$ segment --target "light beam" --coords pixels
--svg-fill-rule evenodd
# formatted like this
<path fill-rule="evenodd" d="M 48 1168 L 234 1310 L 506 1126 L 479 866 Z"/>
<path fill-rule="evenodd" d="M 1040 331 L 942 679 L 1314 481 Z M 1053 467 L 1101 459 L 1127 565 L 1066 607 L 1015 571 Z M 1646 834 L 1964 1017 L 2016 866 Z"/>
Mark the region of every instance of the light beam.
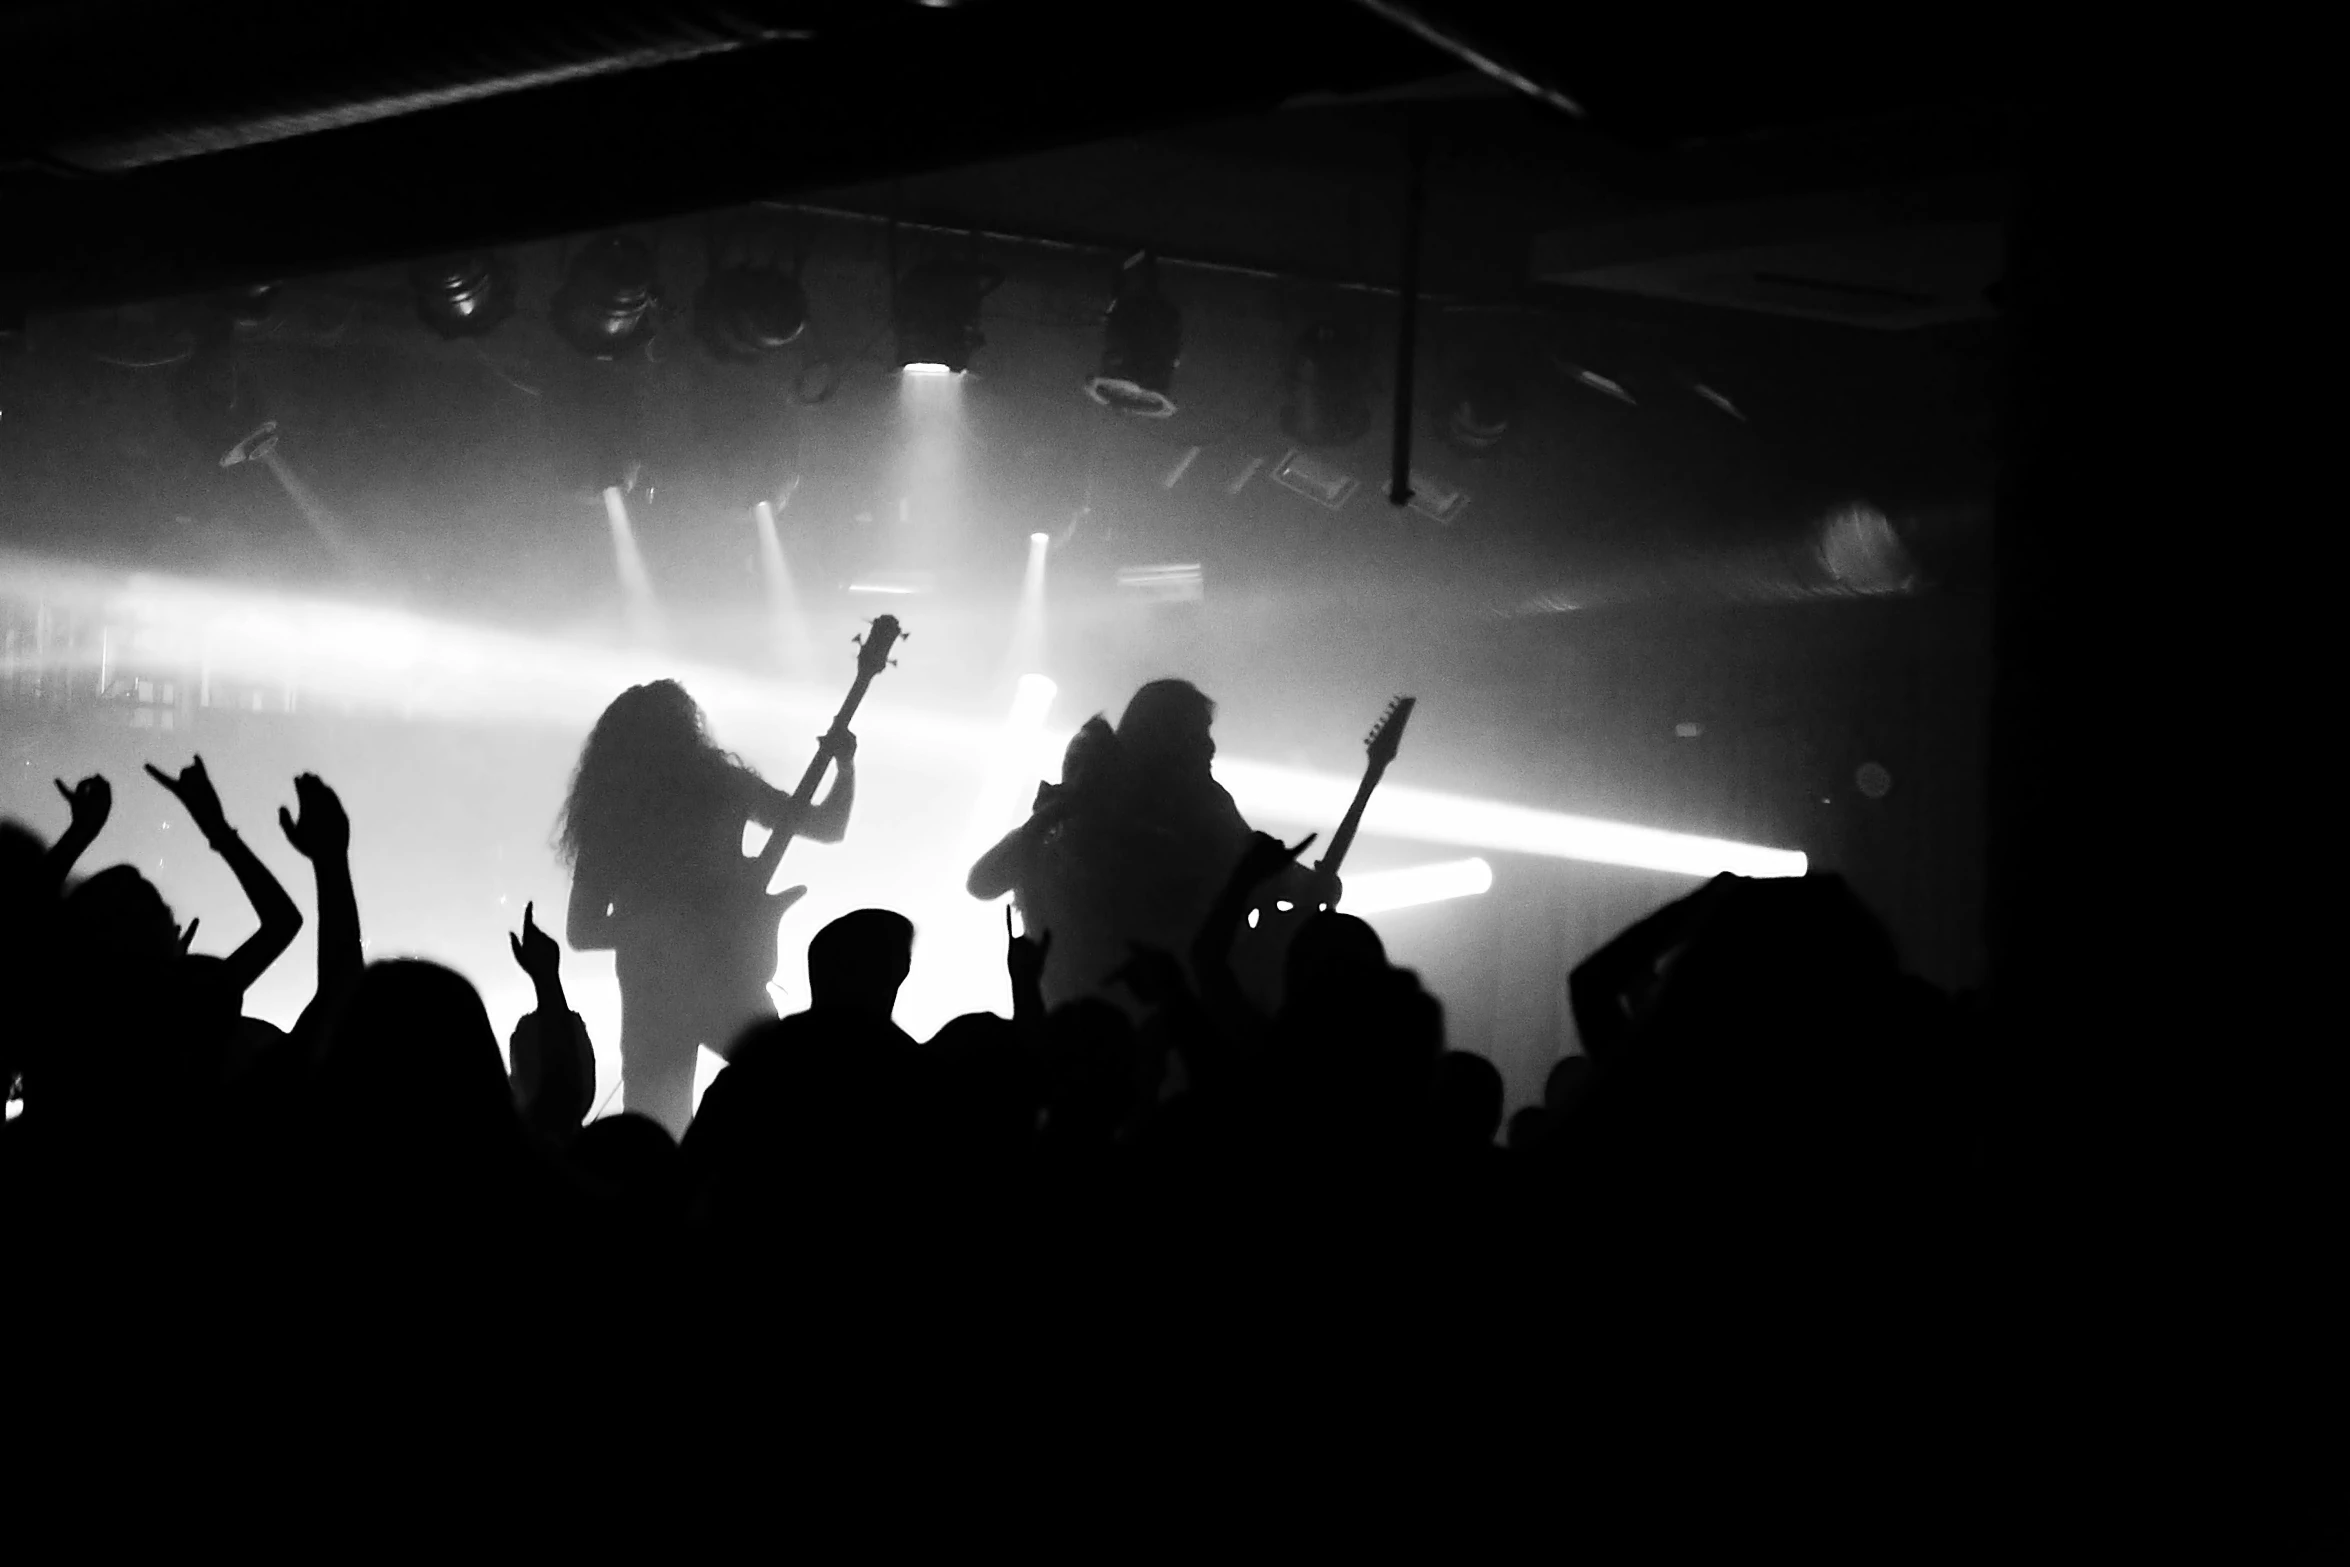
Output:
<path fill-rule="evenodd" d="M 622 493 L 617 487 L 608 486 L 601 492 L 615 550 L 617 572 L 622 586 L 629 626 L 633 634 L 648 639 L 659 634 L 660 626 L 659 606 L 641 553 L 638 547 Z"/>
<path fill-rule="evenodd" d="M 1367 874 L 1346 879 L 1339 908 L 1344 913 L 1365 916 L 1482 894 L 1490 889 L 1494 878 L 1489 863 L 1480 857 Z"/>

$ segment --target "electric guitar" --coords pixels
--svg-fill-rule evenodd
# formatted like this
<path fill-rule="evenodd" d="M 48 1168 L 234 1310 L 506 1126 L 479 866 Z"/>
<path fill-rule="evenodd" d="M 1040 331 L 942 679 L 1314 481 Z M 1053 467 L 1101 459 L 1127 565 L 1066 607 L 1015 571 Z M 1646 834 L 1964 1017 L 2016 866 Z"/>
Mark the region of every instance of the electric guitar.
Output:
<path fill-rule="evenodd" d="M 1398 753 L 1403 732 L 1416 705 L 1415 697 L 1399 696 L 1393 699 L 1365 738 L 1367 761 L 1364 775 L 1346 813 L 1310 873 L 1306 903 L 1276 902 L 1250 910 L 1235 969 L 1260 1005 L 1270 1007 L 1278 996 L 1280 970 L 1290 941 L 1299 925 L 1321 909 L 1337 907 L 1341 900 L 1332 896 L 1340 869 L 1353 842 L 1369 799 Z"/>
<path fill-rule="evenodd" d="M 1364 775 L 1344 817 L 1330 839 L 1326 852 L 1316 861 L 1312 874 L 1315 884 L 1325 888 L 1336 885 L 1340 868 L 1352 844 L 1370 797 L 1398 753 L 1403 732 L 1416 705 L 1415 697 L 1399 696 L 1393 699 L 1365 738 L 1367 761 Z"/>
<path fill-rule="evenodd" d="M 804 884 L 771 893 L 767 890 L 793 835 L 781 827 L 771 834 L 758 856 L 745 858 L 728 896 L 730 905 L 712 925 L 726 933 L 714 958 L 726 993 L 766 1004 L 766 988 L 777 968 L 780 919 L 809 891 Z M 847 731 L 874 678 L 891 663 L 892 647 L 904 636 L 896 617 L 884 614 L 858 639 L 857 674 L 827 733 L 827 739 Z M 810 808 L 831 762 L 831 751 L 822 744 L 790 797 L 803 812 Z"/>

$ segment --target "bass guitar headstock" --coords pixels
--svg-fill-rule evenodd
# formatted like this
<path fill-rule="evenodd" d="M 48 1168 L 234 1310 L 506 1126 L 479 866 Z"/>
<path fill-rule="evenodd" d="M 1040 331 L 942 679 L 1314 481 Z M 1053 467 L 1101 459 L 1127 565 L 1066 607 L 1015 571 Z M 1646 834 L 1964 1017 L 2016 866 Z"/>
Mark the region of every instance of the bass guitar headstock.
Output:
<path fill-rule="evenodd" d="M 858 673 L 861 680 L 870 681 L 892 662 L 890 655 L 897 643 L 907 636 L 894 615 L 883 614 L 873 620 L 868 631 L 855 640 L 860 649 L 858 657 Z"/>

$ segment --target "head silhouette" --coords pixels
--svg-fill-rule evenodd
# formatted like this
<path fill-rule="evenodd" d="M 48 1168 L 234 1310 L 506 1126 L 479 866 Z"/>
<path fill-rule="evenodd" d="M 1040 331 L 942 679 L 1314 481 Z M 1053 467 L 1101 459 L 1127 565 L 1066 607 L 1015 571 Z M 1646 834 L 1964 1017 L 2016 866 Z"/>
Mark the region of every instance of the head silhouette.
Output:
<path fill-rule="evenodd" d="M 909 971 L 915 927 L 904 916 L 883 909 L 863 909 L 841 916 L 819 931 L 808 948 L 808 970 L 812 1010 L 856 1013 L 886 1021 L 894 1011 L 898 992 Z"/>
<path fill-rule="evenodd" d="M 20 898 L 38 882 L 48 847 L 38 835 L 14 820 L 0 821 L 0 895 L 13 901 Z"/>
<path fill-rule="evenodd" d="M 161 964 L 179 953 L 179 930 L 171 909 L 157 890 L 134 868 L 121 864 L 96 873 L 74 889 L 67 901 L 67 924 L 78 949 L 88 960 L 111 966 Z"/>
<path fill-rule="evenodd" d="M 1206 772 L 1216 752 L 1210 732 L 1215 710 L 1213 702 L 1188 681 L 1161 678 L 1142 686 L 1126 706 L 1115 733 L 1128 762 L 1146 773 L 1172 771 L 1177 773 Z"/>
<path fill-rule="evenodd" d="M 369 964 L 340 1009 L 320 1067 L 320 1100 L 329 1123 L 366 1150 L 383 1151 L 388 1143 L 424 1162 L 475 1157 L 498 1150 L 518 1132 L 509 1086 L 492 1025 L 477 990 L 462 976 L 438 964 L 403 958 Z"/>
<path fill-rule="evenodd" d="M 1062 785 L 1067 789 L 1082 791 L 1102 782 L 1114 761 L 1117 738 L 1106 717 L 1097 713 L 1085 723 L 1065 748 L 1062 764 Z"/>
<path fill-rule="evenodd" d="M 1437 1061 L 1434 1089 L 1436 1131 L 1443 1145 L 1456 1152 L 1492 1147 L 1503 1122 L 1504 1086 L 1499 1070 L 1483 1056 L 1473 1052 L 1454 1050 L 1445 1052 Z"/>
<path fill-rule="evenodd" d="M 589 734 L 576 765 L 558 825 L 558 845 L 566 861 L 576 865 L 584 853 L 626 860 L 640 846 L 649 858 L 661 853 L 659 826 L 708 793 L 738 764 L 709 741 L 703 711 L 675 680 L 662 680 L 629 688 L 608 706 Z"/>
<path fill-rule="evenodd" d="M 1389 968 L 1384 946 L 1375 930 L 1359 917 L 1328 911 L 1310 917 L 1300 926 L 1285 958 L 1284 977 L 1285 1006 L 1313 1008 L 1362 997 Z"/>

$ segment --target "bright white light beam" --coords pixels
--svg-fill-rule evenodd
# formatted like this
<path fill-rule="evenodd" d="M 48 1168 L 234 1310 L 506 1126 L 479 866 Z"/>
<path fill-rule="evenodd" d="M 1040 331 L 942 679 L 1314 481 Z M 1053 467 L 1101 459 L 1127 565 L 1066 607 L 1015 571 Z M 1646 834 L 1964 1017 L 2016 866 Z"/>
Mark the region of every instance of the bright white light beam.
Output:
<path fill-rule="evenodd" d="M 1372 797 L 1361 824 L 1364 833 L 1481 850 L 1551 857 L 1708 878 L 1726 872 L 1756 878 L 1804 876 L 1809 866 L 1805 853 L 1696 836 L 1493 801 L 1387 785 Z M 1326 827 L 1344 816 L 1356 780 L 1241 760 L 1218 758 L 1216 772 L 1249 820 Z"/>
<path fill-rule="evenodd" d="M 1022 818 L 1032 784 L 1030 765 L 1039 751 L 1039 737 L 1058 691 L 1055 682 L 1040 674 L 1027 674 L 1020 678 L 1009 714 L 990 757 L 961 851 L 949 869 L 958 886 L 971 863 Z"/>
<path fill-rule="evenodd" d="M 1360 875 L 1346 880 L 1339 910 L 1352 915 L 1369 915 L 1481 894 L 1489 890 L 1494 879 L 1489 863 L 1480 857 Z"/>
<path fill-rule="evenodd" d="M 1040 532 L 1031 534 L 1021 595 L 1016 613 L 1010 660 L 1014 669 L 1033 670 L 1045 661 L 1045 596 L 1050 536 Z"/>
<path fill-rule="evenodd" d="M 784 658 L 788 669 L 796 675 L 806 673 L 812 662 L 812 654 L 798 599 L 780 539 L 774 507 L 763 499 L 753 507 L 772 630 L 777 650 Z"/>
<path fill-rule="evenodd" d="M 657 632 L 659 621 L 658 605 L 644 561 L 635 539 L 623 496 L 619 488 L 607 486 L 602 493 L 615 551 L 617 570 L 624 591 L 631 628 L 640 633 Z"/>

